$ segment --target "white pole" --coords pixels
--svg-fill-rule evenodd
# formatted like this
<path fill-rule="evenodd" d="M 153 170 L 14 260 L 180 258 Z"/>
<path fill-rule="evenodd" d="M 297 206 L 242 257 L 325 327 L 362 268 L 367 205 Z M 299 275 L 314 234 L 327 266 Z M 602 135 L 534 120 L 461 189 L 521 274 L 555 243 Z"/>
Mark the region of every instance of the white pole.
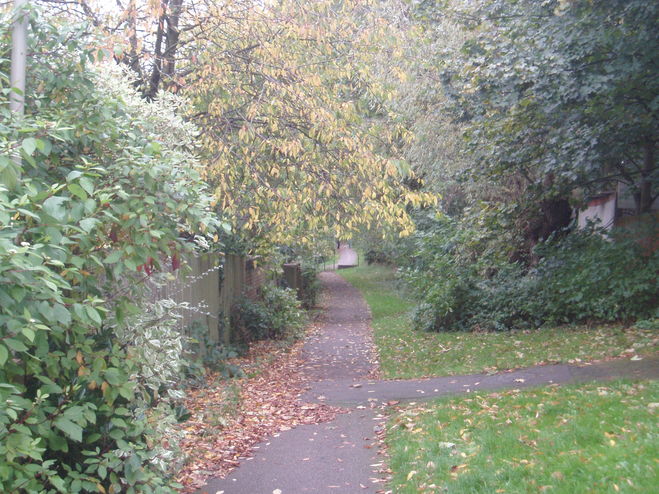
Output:
<path fill-rule="evenodd" d="M 25 5 L 27 4 L 27 0 L 14 0 L 15 12 L 17 16 L 14 22 L 12 37 L 11 68 L 10 81 L 11 87 L 15 90 L 10 93 L 10 110 L 16 113 L 20 118 L 24 112 L 24 98 L 26 74 L 27 44 L 27 17 L 24 12 Z"/>
<path fill-rule="evenodd" d="M 24 96 L 25 92 L 26 72 L 27 46 L 27 16 L 25 13 L 25 8 L 28 0 L 14 0 L 14 12 L 16 16 L 13 27 L 12 40 L 10 83 L 12 90 L 9 97 L 10 111 L 16 116 L 17 120 L 23 119 L 25 102 Z M 19 149 L 16 149 L 13 158 L 14 170 L 8 167 L 0 174 L 1 182 L 5 184 L 11 189 L 15 187 L 21 175 L 22 165 L 22 160 Z"/>

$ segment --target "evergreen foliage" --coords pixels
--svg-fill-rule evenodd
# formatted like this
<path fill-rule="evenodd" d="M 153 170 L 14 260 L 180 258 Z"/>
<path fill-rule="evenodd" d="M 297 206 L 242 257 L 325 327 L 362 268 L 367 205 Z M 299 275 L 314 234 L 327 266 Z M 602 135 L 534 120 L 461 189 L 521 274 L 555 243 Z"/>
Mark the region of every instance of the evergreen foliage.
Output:
<path fill-rule="evenodd" d="M 107 56 L 80 26 L 47 23 L 36 14 L 30 14 L 30 83 L 26 92 L 26 115 L 21 119 L 9 112 L 7 82 L 10 21 L 4 16 L 0 36 L 0 80 L 2 84 L 0 138 L 0 170 L 3 175 L 0 197 L 0 485 L 2 492 L 170 492 L 168 467 L 173 455 L 160 441 L 174 415 L 167 391 L 179 361 L 159 362 L 149 357 L 143 340 L 161 339 L 161 355 L 180 348 L 180 339 L 167 328 L 171 317 L 168 309 L 145 310 L 140 301 L 147 273 L 139 267 L 160 270 L 162 258 L 196 249 L 195 243 L 183 238 L 193 236 L 207 244 L 216 222 L 210 211 L 210 200 L 196 170 L 192 128 L 176 116 L 176 106 L 168 95 L 149 104 L 140 98 L 120 72 L 93 62 Z"/>

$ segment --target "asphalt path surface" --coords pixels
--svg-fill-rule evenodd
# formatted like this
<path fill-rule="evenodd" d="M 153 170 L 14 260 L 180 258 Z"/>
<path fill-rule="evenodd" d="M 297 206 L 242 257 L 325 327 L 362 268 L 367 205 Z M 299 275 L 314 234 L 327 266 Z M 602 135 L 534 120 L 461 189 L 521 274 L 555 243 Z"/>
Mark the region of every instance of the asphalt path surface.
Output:
<path fill-rule="evenodd" d="M 238 494 L 375 493 L 385 487 L 378 472 L 381 463 L 375 438 L 384 425 L 383 407 L 392 402 L 415 401 L 453 394 L 595 380 L 605 380 L 619 377 L 640 378 L 659 378 L 659 356 L 647 357 L 639 361 L 615 360 L 583 365 L 546 365 L 489 375 L 484 374 L 411 380 L 385 381 L 375 379 L 376 363 L 369 324 L 370 316 L 369 309 L 358 291 L 333 272 L 324 272 L 319 276 L 328 296 L 328 307 L 324 323 L 318 333 L 308 338 L 304 345 L 305 371 L 314 383 L 301 398 L 300 403 L 319 402 L 344 407 L 346 412 L 329 422 L 302 426 L 277 434 L 255 447 L 253 457 L 247 459 L 225 479 L 212 479 L 199 493 L 218 494 Z M 345 244 L 339 250 L 340 262 L 356 262 L 356 253 Z"/>

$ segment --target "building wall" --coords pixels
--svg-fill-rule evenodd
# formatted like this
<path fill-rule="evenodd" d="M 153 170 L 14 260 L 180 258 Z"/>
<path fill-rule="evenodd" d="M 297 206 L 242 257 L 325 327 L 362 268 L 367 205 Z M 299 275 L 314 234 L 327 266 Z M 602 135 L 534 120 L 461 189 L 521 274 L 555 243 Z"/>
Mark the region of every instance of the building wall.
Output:
<path fill-rule="evenodd" d="M 617 201 L 615 192 L 611 192 L 592 199 L 588 203 L 587 209 L 578 212 L 578 227 L 581 229 L 585 228 L 589 221 L 599 221 L 599 226 L 609 229 L 613 226 L 616 218 Z"/>

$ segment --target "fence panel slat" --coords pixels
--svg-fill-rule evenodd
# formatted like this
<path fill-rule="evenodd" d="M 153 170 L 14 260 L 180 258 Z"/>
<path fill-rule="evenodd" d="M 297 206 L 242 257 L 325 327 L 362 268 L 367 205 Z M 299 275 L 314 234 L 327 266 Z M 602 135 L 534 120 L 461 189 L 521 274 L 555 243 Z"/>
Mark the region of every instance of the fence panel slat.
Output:
<path fill-rule="evenodd" d="M 244 256 L 230 254 L 225 256 L 215 253 L 197 256 L 191 256 L 184 260 L 185 267 L 172 272 L 171 279 L 159 285 L 152 283 L 149 297 L 153 302 L 163 299 L 170 299 L 180 304 L 187 303 L 190 308 L 179 310 L 179 317 L 177 325 L 182 332 L 187 333 L 194 322 L 202 323 L 211 341 L 231 344 L 232 336 L 226 324 L 220 324 L 220 319 L 228 316 L 234 303 L 243 295 L 253 298 L 257 296 L 260 287 L 265 281 L 264 270 L 255 269 L 253 265 L 248 266 Z M 220 270 L 223 270 L 223 280 L 221 283 Z"/>

